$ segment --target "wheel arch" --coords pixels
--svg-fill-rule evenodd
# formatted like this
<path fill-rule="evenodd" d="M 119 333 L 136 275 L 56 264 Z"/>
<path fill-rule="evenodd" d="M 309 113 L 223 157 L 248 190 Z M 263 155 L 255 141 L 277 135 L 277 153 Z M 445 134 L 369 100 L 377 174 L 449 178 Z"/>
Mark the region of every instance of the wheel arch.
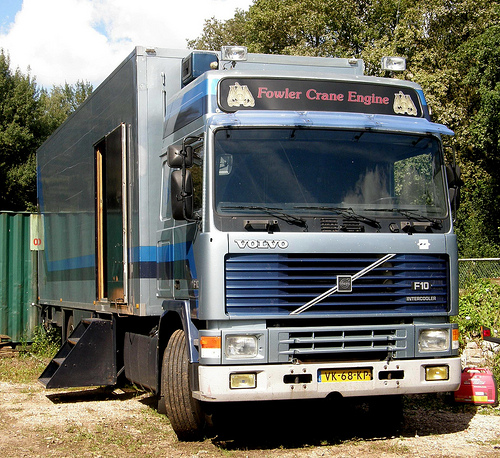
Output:
<path fill-rule="evenodd" d="M 163 307 L 165 311 L 160 318 L 158 329 L 158 367 L 161 367 L 164 352 L 173 333 L 179 329 L 183 330 L 186 336 L 188 353 L 188 357 L 189 363 L 198 363 L 199 355 L 198 350 L 195 344 L 199 338 L 198 329 L 190 318 L 190 310 L 189 301 L 165 301 Z M 161 382 L 161 370 L 159 370 L 158 383 L 158 391 L 160 394 Z"/>

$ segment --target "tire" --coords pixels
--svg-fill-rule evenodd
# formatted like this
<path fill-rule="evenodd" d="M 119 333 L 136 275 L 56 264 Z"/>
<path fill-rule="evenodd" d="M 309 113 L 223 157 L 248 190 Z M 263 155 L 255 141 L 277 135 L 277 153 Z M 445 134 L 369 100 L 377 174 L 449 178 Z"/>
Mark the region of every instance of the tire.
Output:
<path fill-rule="evenodd" d="M 66 340 L 69 338 L 74 330 L 74 320 L 73 315 L 70 315 L 67 321 L 66 332 Z"/>
<path fill-rule="evenodd" d="M 172 335 L 163 356 L 162 369 L 162 393 L 164 397 L 166 414 L 170 421 L 171 425 L 179 440 L 184 441 L 193 441 L 202 439 L 205 422 L 205 418 L 199 401 L 193 398 L 189 374 L 189 365 L 186 338 L 185 334 L 183 330 L 176 330 Z"/>

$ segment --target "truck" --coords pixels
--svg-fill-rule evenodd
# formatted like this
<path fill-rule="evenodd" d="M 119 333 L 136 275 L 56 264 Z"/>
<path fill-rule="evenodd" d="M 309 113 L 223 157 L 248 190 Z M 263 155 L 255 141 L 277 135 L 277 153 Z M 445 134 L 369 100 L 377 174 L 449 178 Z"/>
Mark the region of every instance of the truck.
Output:
<path fill-rule="evenodd" d="M 208 413 L 217 406 L 266 401 L 367 397 L 385 399 L 416 393 L 451 392 L 459 388 L 461 375 L 457 325 L 449 321 L 458 311 L 458 266 L 452 207 L 458 196 L 459 168 L 446 163 L 442 137 L 454 134 L 446 126 L 434 123 L 420 85 L 390 76 L 401 60 L 384 58 L 387 77 L 366 76 L 362 59 L 329 58 L 252 54 L 243 47 L 225 47 L 219 52 L 137 47 L 37 151 L 39 219 L 39 306 L 44 324 L 61 328 L 63 345 L 38 380 L 48 388 L 82 386 L 113 386 L 126 380 L 158 395 L 158 409 L 166 413 L 179 440 L 193 440 L 203 435 Z"/>

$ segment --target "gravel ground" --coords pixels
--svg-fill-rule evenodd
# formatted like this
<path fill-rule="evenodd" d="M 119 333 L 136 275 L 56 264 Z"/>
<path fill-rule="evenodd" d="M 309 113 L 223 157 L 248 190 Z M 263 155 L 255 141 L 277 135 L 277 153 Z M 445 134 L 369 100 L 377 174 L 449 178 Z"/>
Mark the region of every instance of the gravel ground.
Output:
<path fill-rule="evenodd" d="M 276 404 L 255 410 L 237 408 L 228 413 L 234 431 L 225 436 L 217 435 L 202 442 L 184 443 L 178 442 L 166 418 L 155 411 L 155 397 L 130 389 L 110 391 L 102 389 L 46 390 L 36 382 L 24 384 L 0 382 L 0 455 L 4 457 L 43 457 L 47 456 L 70 457 L 189 457 L 193 456 L 214 457 L 300 457 L 339 456 L 398 457 L 402 456 L 443 457 L 500 456 L 500 410 L 469 407 L 450 408 L 436 397 L 406 399 L 404 409 L 404 426 L 397 436 L 387 436 L 372 428 L 374 424 L 386 423 L 387 412 L 379 412 L 377 416 L 365 410 L 362 404 L 343 404 L 325 413 L 321 404 L 293 405 Z"/>

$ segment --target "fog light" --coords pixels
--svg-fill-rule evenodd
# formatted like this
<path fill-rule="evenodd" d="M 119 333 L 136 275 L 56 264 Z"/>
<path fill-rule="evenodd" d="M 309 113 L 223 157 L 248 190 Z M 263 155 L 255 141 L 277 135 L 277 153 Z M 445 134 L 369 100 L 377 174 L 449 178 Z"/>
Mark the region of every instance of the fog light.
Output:
<path fill-rule="evenodd" d="M 428 329 L 420 331 L 418 343 L 419 352 L 434 352 L 445 351 L 449 350 L 450 342 L 450 334 L 448 329 Z"/>
<path fill-rule="evenodd" d="M 247 389 L 256 387 L 256 373 L 236 373 L 234 374 L 230 374 L 230 389 Z"/>
<path fill-rule="evenodd" d="M 427 366 L 429 367 L 425 367 L 425 380 L 427 381 L 449 380 L 449 370 L 448 366 Z"/>
<path fill-rule="evenodd" d="M 258 341 L 256 336 L 252 335 L 227 335 L 225 341 L 225 351 L 226 357 L 231 358 L 255 358 L 258 354 Z"/>

